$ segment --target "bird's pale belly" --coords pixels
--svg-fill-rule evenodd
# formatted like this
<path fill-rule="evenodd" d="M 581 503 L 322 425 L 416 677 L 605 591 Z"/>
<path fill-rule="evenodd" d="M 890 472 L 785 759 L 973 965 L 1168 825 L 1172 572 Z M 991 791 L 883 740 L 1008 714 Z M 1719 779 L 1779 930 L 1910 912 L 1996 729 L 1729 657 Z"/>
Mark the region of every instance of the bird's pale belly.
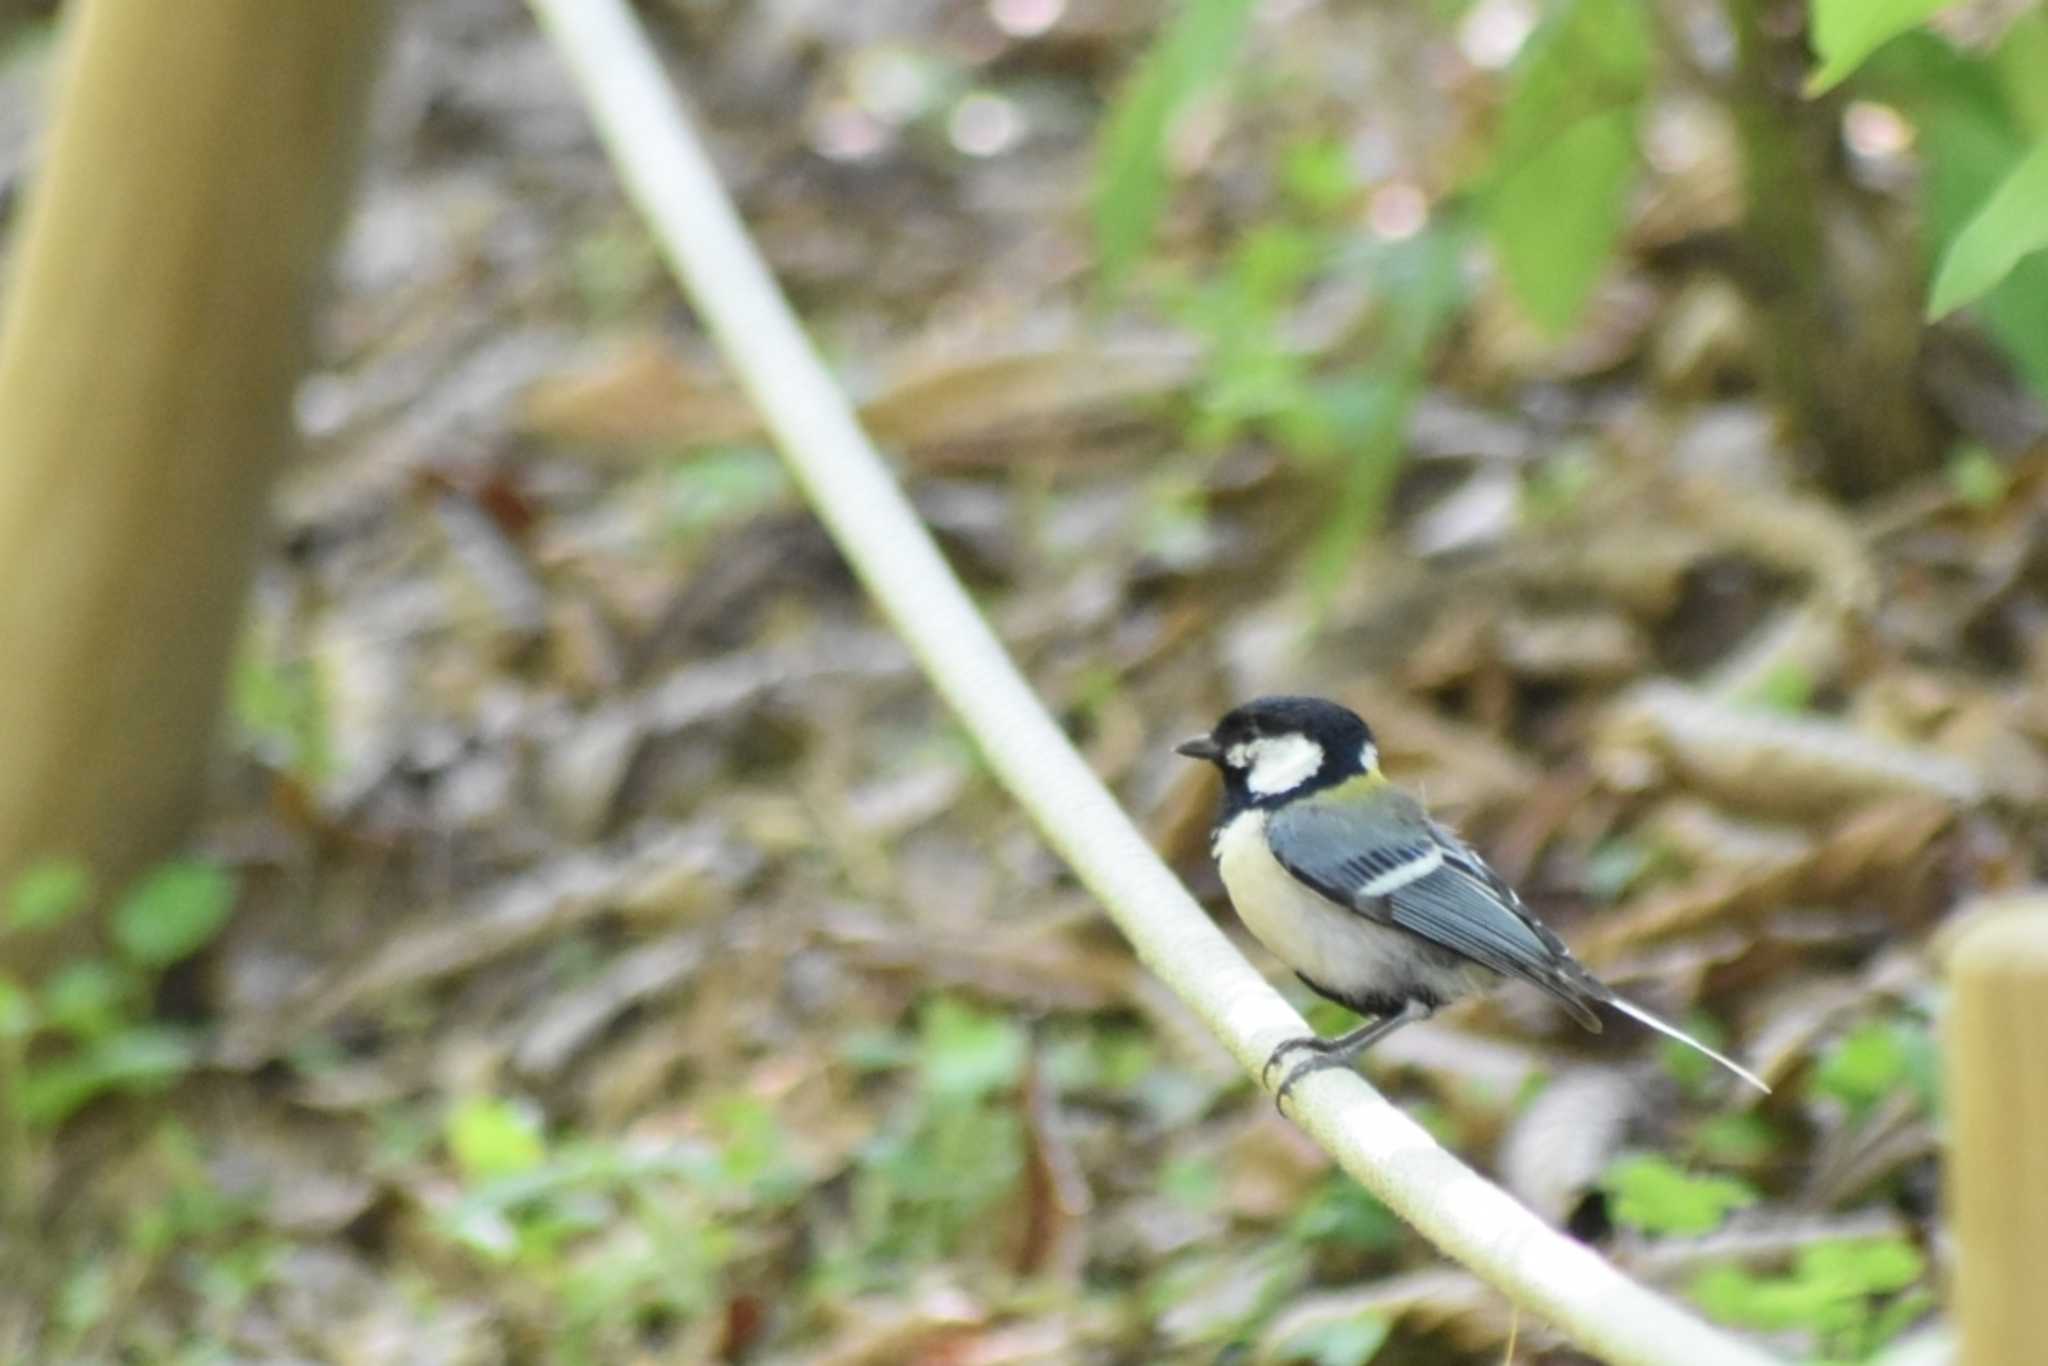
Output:
<path fill-rule="evenodd" d="M 1469 994 L 1483 985 L 1484 969 L 1400 929 L 1374 921 L 1362 913 L 1337 906 L 1296 879 L 1273 856 L 1264 833 L 1264 811 L 1244 811 L 1216 833 L 1214 847 L 1220 873 L 1241 920 L 1260 942 L 1297 973 L 1326 994 L 1371 1013 L 1382 1013 L 1400 1002 L 1419 997 L 1436 1006 Z"/>

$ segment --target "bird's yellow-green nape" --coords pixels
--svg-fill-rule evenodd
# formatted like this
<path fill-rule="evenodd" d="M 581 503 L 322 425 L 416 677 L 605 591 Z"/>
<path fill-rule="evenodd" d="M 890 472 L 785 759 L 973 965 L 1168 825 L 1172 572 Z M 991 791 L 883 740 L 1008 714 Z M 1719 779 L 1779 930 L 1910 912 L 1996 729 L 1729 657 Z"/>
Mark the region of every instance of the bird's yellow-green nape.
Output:
<path fill-rule="evenodd" d="M 1321 799 L 1339 802 L 1370 800 L 1392 792 L 1394 788 L 1376 761 L 1370 768 L 1333 786 L 1321 794 Z"/>

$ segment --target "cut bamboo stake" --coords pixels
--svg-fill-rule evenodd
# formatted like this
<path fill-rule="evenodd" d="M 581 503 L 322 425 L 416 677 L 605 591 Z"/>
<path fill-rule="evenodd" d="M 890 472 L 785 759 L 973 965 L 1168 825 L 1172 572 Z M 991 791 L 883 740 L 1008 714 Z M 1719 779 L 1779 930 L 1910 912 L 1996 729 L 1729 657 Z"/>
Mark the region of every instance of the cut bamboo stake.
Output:
<path fill-rule="evenodd" d="M 2048 1281 L 2048 895 L 1987 906 L 1984 917 L 1959 934 L 1949 959 L 1950 1000 L 1945 1027 L 1945 1057 L 1952 1131 L 1947 1176 L 1952 1223 L 1958 1251 L 1954 1298 L 1964 1364 L 1996 1366 L 2042 1359 L 2042 1317 Z"/>
<path fill-rule="evenodd" d="M 971 602 L 872 446 L 753 247 L 703 147 L 624 0 L 530 0 L 572 69 L 628 188 L 772 433 L 813 507 L 936 687 L 970 729 L 999 778 L 1102 903 L 1145 961 L 1192 1007 L 1254 1075 L 1278 1043 L 1306 1032 L 1304 1021 L 1248 964 L 1173 877 L 1043 708 Z M 1291 1113 L 1341 1164 L 1448 1254 L 1609 1362 L 1734 1366 L 1771 1359 L 1630 1280 L 1586 1247 L 1560 1235 L 1452 1156 L 1352 1072 L 1315 1073 L 1296 1090 Z"/>
<path fill-rule="evenodd" d="M 71 7 L 52 134 L 15 254 L 0 347 L 0 771 L 0 879 L 48 856 L 79 857 L 104 881 L 116 881 L 176 843 L 194 810 L 273 471 L 288 440 L 290 403 L 323 264 L 344 200 L 384 10 L 381 0 L 86 0 Z"/>

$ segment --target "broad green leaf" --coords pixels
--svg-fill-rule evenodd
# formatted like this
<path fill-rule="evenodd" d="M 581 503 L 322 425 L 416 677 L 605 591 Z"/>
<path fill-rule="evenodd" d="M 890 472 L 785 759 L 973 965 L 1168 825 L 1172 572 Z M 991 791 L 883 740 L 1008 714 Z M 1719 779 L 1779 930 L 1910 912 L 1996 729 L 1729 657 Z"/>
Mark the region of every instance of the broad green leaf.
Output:
<path fill-rule="evenodd" d="M 934 1096 L 975 1099 L 1014 1084 L 1020 1076 L 1028 1047 L 1023 1029 L 1016 1021 L 1001 1015 L 982 1013 L 955 999 L 940 998 L 931 1002 L 920 1015 L 920 1060 L 924 1084 Z"/>
<path fill-rule="evenodd" d="M 1364 1366 L 1373 1360 L 1390 1335 L 1391 1326 L 1386 1318 L 1373 1314 L 1366 1314 L 1331 1322 L 1321 1323 L 1291 1335 L 1285 1343 L 1286 1360 L 1309 1360 L 1317 1366 Z"/>
<path fill-rule="evenodd" d="M 2048 138 L 2037 144 L 2010 172 L 1947 247 L 1935 276 L 1928 312 L 1932 320 L 1983 297 L 2009 275 L 2022 259 L 2048 245 Z"/>
<path fill-rule="evenodd" d="M 11 929 L 33 931 L 60 923 L 82 907 L 91 891 L 91 876 L 82 864 L 68 860 L 54 860 L 30 867 L 15 880 L 9 899 L 7 924 Z"/>
<path fill-rule="evenodd" d="M 186 1031 L 167 1026 L 137 1027 L 104 1039 L 77 1054 L 35 1065 L 19 1082 L 12 1097 L 18 1113 L 27 1123 L 40 1127 L 54 1126 L 94 1099 L 113 1092 L 142 1092 L 163 1089 L 189 1069 L 197 1059 L 197 1049 Z"/>
<path fill-rule="evenodd" d="M 1904 1019 L 1879 1019 L 1864 1023 L 1837 1042 L 1822 1058 L 1812 1074 L 1811 1087 L 1815 1093 L 1829 1096 L 1862 1113 L 1899 1090 L 1914 1093 L 1931 1110 L 1939 1105 L 1937 1059 L 1932 1034 L 1926 1024 Z"/>
<path fill-rule="evenodd" d="M 1962 231 L 2039 139 L 2026 133 L 2004 85 L 1986 63 L 1968 60 L 1932 35 L 1917 32 L 1898 40 L 1872 61 L 1867 73 L 1885 97 L 1903 107 L 1919 128 L 1924 170 L 1921 180 L 1922 215 L 1931 264 Z M 1972 314 L 2006 353 L 2037 395 L 2048 397 L 2048 328 L 2040 324 L 2048 314 L 2048 253 L 2021 259 L 2010 274 L 1977 303 Z"/>
<path fill-rule="evenodd" d="M 1715 1319 L 1766 1331 L 1804 1330 L 1816 1336 L 1826 1356 L 1863 1360 L 1899 1327 L 1896 1318 L 1876 1312 L 1882 1298 L 1908 1291 L 1925 1276 L 1925 1259 L 1904 1240 L 1880 1239 L 1813 1244 L 1801 1251 L 1788 1271 L 1762 1275 L 1740 1265 L 1711 1266 L 1692 1281 L 1691 1296 Z M 1918 1308 L 1924 1309 L 1924 1299 L 1915 1299 Z"/>
<path fill-rule="evenodd" d="M 1329 602 L 1359 546 L 1377 525 L 1400 469 L 1400 440 L 1420 387 L 1410 376 L 1395 378 L 1363 378 L 1328 396 L 1332 430 L 1340 432 L 1346 459 L 1340 489 L 1310 547 L 1306 563 L 1306 579 L 1318 610 Z"/>
<path fill-rule="evenodd" d="M 1164 203 L 1166 187 L 1165 145 L 1174 120 L 1196 95 L 1222 75 L 1240 44 L 1252 7 L 1252 0 L 1187 0 L 1143 58 L 1108 115 L 1099 146 L 1093 204 L 1103 282 L 1112 290 L 1126 278 L 1147 245 Z"/>
<path fill-rule="evenodd" d="M 1718 1226 L 1730 1211 L 1755 1203 L 1756 1193 L 1744 1183 L 1728 1177 L 1692 1175 L 1659 1155 L 1639 1154 L 1617 1160 L 1602 1177 L 1602 1185 L 1611 1198 L 1614 1218 L 1623 1225 L 1651 1233 L 1687 1235 L 1704 1234 Z"/>
<path fill-rule="evenodd" d="M 1726 1165 L 1756 1166 L 1771 1160 L 1782 1146 L 1783 1140 L 1770 1121 L 1754 1110 L 1722 1112 L 1704 1121 L 1696 1131 L 1694 1140 L 1698 1153 L 1707 1160 Z"/>
<path fill-rule="evenodd" d="M 674 463 L 667 479 L 666 499 L 669 527 L 684 537 L 692 536 L 750 517 L 777 505 L 788 495 L 789 481 L 785 467 L 770 450 L 752 447 L 710 447 Z"/>
<path fill-rule="evenodd" d="M 38 1027 L 39 1015 L 33 999 L 27 990 L 10 977 L 0 972 L 0 1040 L 19 1041 L 28 1038 Z"/>
<path fill-rule="evenodd" d="M 1288 147 L 1282 159 L 1281 182 L 1288 194 L 1310 213 L 1326 217 L 1338 213 L 1350 199 L 1357 187 L 1345 143 L 1335 138 L 1316 138 L 1294 143 Z"/>
<path fill-rule="evenodd" d="M 1811 0 L 1811 37 L 1821 64 L 1806 82 L 1807 95 L 1820 95 L 1847 77 L 1884 43 L 1918 26 L 1953 0 Z"/>
<path fill-rule="evenodd" d="M 450 1153 L 465 1177 L 471 1180 L 489 1180 L 526 1173 L 539 1166 L 546 1156 L 540 1116 L 529 1106 L 500 1098 L 474 1097 L 461 1102 L 447 1119 L 445 1135 Z"/>
<path fill-rule="evenodd" d="M 41 1015 L 48 1024 L 78 1040 L 94 1040 L 116 1033 L 130 1014 L 130 1006 L 140 990 L 131 973 L 112 962 L 91 958 L 69 962 L 52 974 L 41 990 Z"/>
<path fill-rule="evenodd" d="M 1986 447 L 1973 443 L 1955 450 L 1950 456 L 1945 467 L 1945 475 L 1950 488 L 1963 503 L 1974 508 L 1992 509 L 2002 502 L 2009 491 L 2011 480 L 2004 464 Z"/>
<path fill-rule="evenodd" d="M 1375 1196 L 1351 1179 L 1336 1176 L 1326 1181 L 1298 1210 L 1289 1223 L 1288 1234 L 1300 1240 L 1366 1252 L 1389 1253 L 1399 1248 L 1405 1236 L 1404 1226 Z"/>
<path fill-rule="evenodd" d="M 1571 328 L 1611 256 L 1623 225 L 1626 197 L 1637 168 L 1636 111 L 1632 106 L 1586 118 L 1508 172 L 1495 186 L 1486 205 L 1486 223 L 1491 241 L 1516 300 L 1537 324 L 1555 336 Z"/>
<path fill-rule="evenodd" d="M 1553 335 L 1566 331 L 1576 319 L 1613 250 L 1624 220 L 1625 198 L 1637 164 L 1635 125 L 1655 49 L 1644 7 L 1635 0 L 1569 0 L 1529 41 L 1515 67 L 1484 196 L 1485 225 L 1512 292 L 1532 319 Z"/>
<path fill-rule="evenodd" d="M 1990 57 L 1990 65 L 2011 106 L 2020 130 L 2037 138 L 2048 137 L 2048 81 L 2041 78 L 2048 69 L 2048 14 L 2037 8 L 2014 21 Z"/>
<path fill-rule="evenodd" d="M 1515 66 L 1492 162 L 1494 176 L 1509 174 L 1588 118 L 1637 105 L 1645 91 L 1655 44 L 1640 0 L 1569 0 L 1526 44 Z"/>
<path fill-rule="evenodd" d="M 182 860 L 165 864 L 145 876 L 124 895 L 113 915 L 113 937 L 130 960 L 143 968 L 162 969 L 187 957 L 209 942 L 224 924 L 232 909 L 236 889 L 232 877 L 216 865 Z"/>

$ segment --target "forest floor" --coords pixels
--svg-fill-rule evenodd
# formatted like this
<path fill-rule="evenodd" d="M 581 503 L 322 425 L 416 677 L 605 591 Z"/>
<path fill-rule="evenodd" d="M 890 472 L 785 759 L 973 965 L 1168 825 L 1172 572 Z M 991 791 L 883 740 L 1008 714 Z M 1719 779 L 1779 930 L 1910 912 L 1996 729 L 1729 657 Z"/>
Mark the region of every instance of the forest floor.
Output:
<path fill-rule="evenodd" d="M 202 849 L 238 878 L 237 912 L 217 943 L 164 978 L 152 1009 L 203 1030 L 205 1061 L 162 1095 L 102 1101 L 28 1141 L 36 1264 L 0 1297 L 0 1358 L 45 1361 L 1036 1363 L 1579 1359 L 1401 1226 L 1278 1114 L 1129 952 L 981 765 L 805 510 L 620 194 L 561 68 L 513 0 L 434 0 L 405 18 L 301 420 L 308 446 L 281 486 Z M 1759 387 L 1746 303 L 1733 285 L 1662 247 L 1732 218 L 1726 128 L 1683 100 L 1657 116 L 1672 149 L 1586 322 L 1547 342 L 1484 284 L 1458 316 L 1383 470 L 1289 453 L 1290 385 L 1368 383 L 1376 287 L 1357 269 L 1288 266 L 1291 214 L 1350 224 L 1365 252 L 1393 249 L 1437 196 L 1475 74 L 1449 28 L 1381 5 L 1269 6 L 1249 55 L 1256 98 L 1176 141 L 1174 207 L 1132 292 L 1102 307 L 1087 208 L 1096 125 L 1153 19 L 1107 0 L 721 5 L 649 5 L 765 251 L 952 556 L 1051 708 L 1235 936 L 1205 853 L 1213 780 L 1171 744 L 1259 691 L 1327 692 L 1371 718 L 1392 772 L 1458 825 L 1597 970 L 1634 998 L 1712 1034 L 1775 1085 L 1768 1099 L 1633 1029 L 1590 1036 L 1537 998 L 1508 992 L 1395 1036 L 1365 1071 L 1452 1148 L 1633 1272 L 1796 1354 L 1855 1360 L 1937 1313 L 1947 1255 L 1938 1200 L 1938 951 L 1961 906 L 2038 876 L 2048 792 L 2048 468 L 1978 460 L 1854 507 L 1819 495 Z"/>

